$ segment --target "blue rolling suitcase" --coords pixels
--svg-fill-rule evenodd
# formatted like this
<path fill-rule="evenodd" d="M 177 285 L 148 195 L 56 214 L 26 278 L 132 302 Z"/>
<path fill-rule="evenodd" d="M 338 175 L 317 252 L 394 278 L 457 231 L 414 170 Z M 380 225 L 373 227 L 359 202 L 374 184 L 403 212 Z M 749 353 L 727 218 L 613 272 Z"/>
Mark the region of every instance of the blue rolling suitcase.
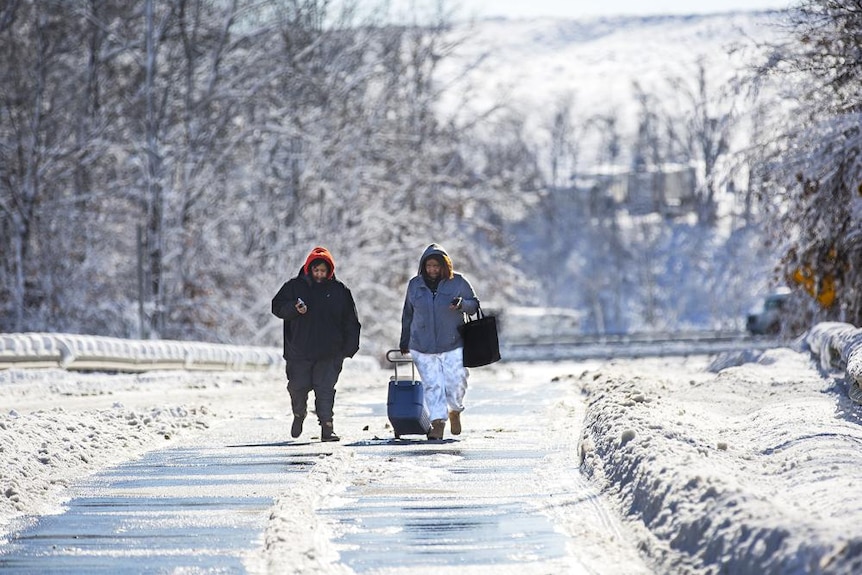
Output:
<path fill-rule="evenodd" d="M 415 368 L 412 359 L 401 355 L 399 350 L 389 350 L 386 357 L 394 366 L 394 373 L 389 382 L 387 402 L 387 415 L 394 431 L 395 438 L 399 439 L 402 435 L 427 435 L 430 428 L 430 418 L 429 413 L 424 403 L 424 395 L 422 382 L 416 379 Z M 398 363 L 411 363 L 412 379 L 398 379 Z"/>

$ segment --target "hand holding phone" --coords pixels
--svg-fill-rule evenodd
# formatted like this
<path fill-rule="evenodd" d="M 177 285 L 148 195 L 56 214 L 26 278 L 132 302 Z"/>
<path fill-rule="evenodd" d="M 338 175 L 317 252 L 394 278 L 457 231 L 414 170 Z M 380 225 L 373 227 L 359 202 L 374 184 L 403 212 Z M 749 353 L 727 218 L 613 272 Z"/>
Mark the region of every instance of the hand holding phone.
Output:
<path fill-rule="evenodd" d="M 456 309 L 460 309 L 462 304 L 462 297 L 458 296 L 458 297 L 453 298 L 450 303 L 450 305 Z"/>
<path fill-rule="evenodd" d="M 305 303 L 301 298 L 297 298 L 297 301 L 295 307 L 299 313 L 303 314 L 307 311 L 307 307 Z"/>

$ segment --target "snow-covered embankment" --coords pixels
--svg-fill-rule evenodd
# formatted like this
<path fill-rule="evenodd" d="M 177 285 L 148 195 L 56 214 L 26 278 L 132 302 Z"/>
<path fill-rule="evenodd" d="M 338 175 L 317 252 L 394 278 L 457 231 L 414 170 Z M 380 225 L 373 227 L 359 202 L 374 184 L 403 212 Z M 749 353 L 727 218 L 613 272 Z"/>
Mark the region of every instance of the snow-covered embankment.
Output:
<path fill-rule="evenodd" d="M 797 341 L 798 350 L 782 349 L 720 357 L 706 365 L 673 365 L 663 360 L 644 362 L 635 374 L 628 363 L 608 364 L 579 378 L 586 395 L 587 408 L 581 445 L 582 471 L 599 484 L 642 536 L 642 549 L 669 573 L 853 573 L 862 568 L 862 541 L 854 526 L 862 522 L 862 504 L 854 490 L 862 469 L 858 454 L 862 439 L 859 406 L 847 398 L 859 389 L 862 331 L 846 324 L 819 324 Z"/>

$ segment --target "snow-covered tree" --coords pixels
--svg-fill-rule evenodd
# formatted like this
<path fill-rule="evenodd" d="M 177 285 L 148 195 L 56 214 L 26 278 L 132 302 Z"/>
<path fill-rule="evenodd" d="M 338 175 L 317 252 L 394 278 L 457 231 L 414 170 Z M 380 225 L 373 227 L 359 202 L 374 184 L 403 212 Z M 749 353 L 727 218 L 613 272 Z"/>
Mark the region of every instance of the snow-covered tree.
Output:
<path fill-rule="evenodd" d="M 764 180 L 759 184 L 771 219 L 771 235 L 782 257 L 778 270 L 781 277 L 810 296 L 807 310 L 796 322 L 809 323 L 816 319 L 832 319 L 862 325 L 862 266 L 862 146 L 862 4 L 857 0 L 806 0 L 791 19 L 792 41 L 776 47 L 765 69 L 778 78 L 785 98 L 781 106 L 773 105 L 781 114 L 777 116 L 779 138 L 772 138 L 760 148 L 767 164 L 758 172 Z"/>
<path fill-rule="evenodd" d="M 330 246 L 339 262 L 338 273 L 355 291 L 369 351 L 396 341 L 404 286 L 426 244 L 437 240 L 451 250 L 458 268 L 474 280 L 484 301 L 506 300 L 524 281 L 506 228 L 528 202 L 522 190 L 536 188 L 534 160 L 507 137 L 485 147 L 476 117 L 449 119 L 436 108 L 443 88 L 437 69 L 457 46 L 444 5 L 420 24 L 390 23 L 382 1 L 377 10 L 363 4 L 304 0 L 286 2 L 175 0 L 171 2 L 100 0 L 84 3 L 25 0 L 0 6 L 0 158 L 0 330 L 57 330 L 111 335 L 279 344 L 281 332 L 268 304 L 282 281 L 295 274 L 311 246 Z M 481 128 L 492 132 L 498 120 L 487 117 Z"/>

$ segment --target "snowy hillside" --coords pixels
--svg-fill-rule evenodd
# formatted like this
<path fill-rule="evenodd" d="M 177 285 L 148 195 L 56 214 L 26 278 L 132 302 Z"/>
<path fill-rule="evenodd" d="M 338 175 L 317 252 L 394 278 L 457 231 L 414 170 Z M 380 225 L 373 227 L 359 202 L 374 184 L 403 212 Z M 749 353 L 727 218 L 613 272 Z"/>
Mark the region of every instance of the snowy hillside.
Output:
<path fill-rule="evenodd" d="M 757 45 L 778 39 L 782 32 L 779 26 L 784 12 L 739 12 L 733 13 L 692 16 L 619 17 L 584 20 L 537 19 L 533 20 L 486 20 L 478 22 L 473 29 L 457 28 L 454 36 L 468 38 L 458 50 L 459 58 L 444 62 L 444 76 L 477 61 L 482 62 L 465 77 L 473 88 L 472 106 L 474 110 L 484 110 L 502 101 L 525 114 L 533 124 L 548 120 L 549 107 L 562 97 L 574 96 L 575 107 L 584 117 L 599 114 L 616 114 L 631 129 L 636 104 L 632 88 L 636 82 L 649 92 L 667 91 L 667 79 L 675 76 L 692 77 L 698 60 L 705 63 L 711 80 L 718 86 L 743 73 L 761 52 Z M 443 109 L 457 101 L 458 90 L 450 90 Z"/>

